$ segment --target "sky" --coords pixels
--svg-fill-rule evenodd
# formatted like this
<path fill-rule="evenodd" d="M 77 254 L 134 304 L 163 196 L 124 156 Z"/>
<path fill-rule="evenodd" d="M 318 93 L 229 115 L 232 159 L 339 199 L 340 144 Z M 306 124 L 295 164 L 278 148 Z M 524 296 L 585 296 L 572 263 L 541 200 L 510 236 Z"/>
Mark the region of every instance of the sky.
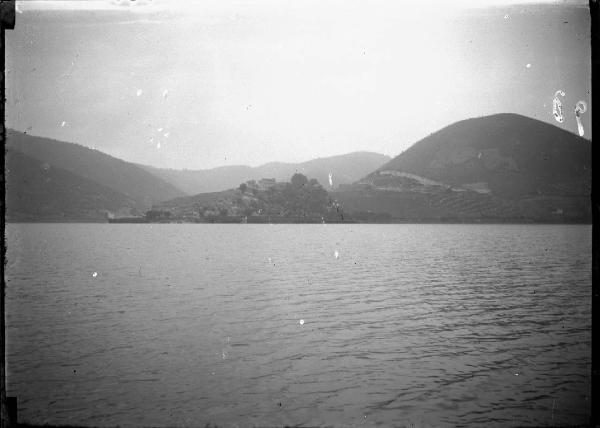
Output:
<path fill-rule="evenodd" d="M 295 162 L 358 151 L 372 151 L 395 156 L 428 135 L 458 120 L 498 113 L 519 113 L 578 133 L 574 109 L 579 100 L 588 104 L 581 118 L 586 138 L 591 138 L 591 77 L 590 18 L 586 1 L 498 1 L 304 0 L 64 0 L 17 1 L 16 28 L 6 31 L 7 93 L 7 127 L 32 134 L 85 145 L 128 161 L 169 168 L 205 169 L 225 165 L 259 165 L 270 161 Z M 553 117 L 553 97 L 561 89 L 566 95 L 557 95 L 563 105 L 564 121 L 559 124 Z"/>

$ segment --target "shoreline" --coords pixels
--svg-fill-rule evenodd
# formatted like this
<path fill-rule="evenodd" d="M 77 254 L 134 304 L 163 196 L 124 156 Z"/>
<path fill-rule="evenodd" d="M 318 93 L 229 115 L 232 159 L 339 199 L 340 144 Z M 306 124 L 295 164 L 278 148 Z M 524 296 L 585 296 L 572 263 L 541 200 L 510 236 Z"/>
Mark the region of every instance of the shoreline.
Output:
<path fill-rule="evenodd" d="M 288 221 L 249 221 L 245 222 L 230 220 L 232 221 L 206 221 L 202 222 L 186 221 L 115 221 L 109 222 L 105 220 L 81 219 L 65 220 L 42 219 L 38 220 L 6 220 L 6 224 L 119 224 L 195 224 L 199 225 L 214 224 L 263 224 L 267 225 L 280 224 L 363 224 L 437 224 L 442 225 L 446 224 L 483 225 L 504 225 L 502 224 L 522 225 L 592 225 L 592 221 L 545 221 L 522 219 L 507 219 L 503 220 L 495 219 L 467 220 L 449 220 L 427 219 L 394 219 L 382 221 L 362 221 L 358 220 L 330 221 L 295 221 L 293 218 Z"/>

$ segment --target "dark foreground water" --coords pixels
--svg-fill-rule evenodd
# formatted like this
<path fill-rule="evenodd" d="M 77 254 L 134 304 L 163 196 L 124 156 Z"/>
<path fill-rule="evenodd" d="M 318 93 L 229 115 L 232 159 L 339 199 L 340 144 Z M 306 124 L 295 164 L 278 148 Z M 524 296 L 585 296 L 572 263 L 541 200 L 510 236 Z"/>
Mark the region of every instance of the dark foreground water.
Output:
<path fill-rule="evenodd" d="M 590 363 L 591 226 L 455 225 L 194 225 L 12 224 L 8 225 L 7 306 L 7 393 L 18 397 L 20 422 L 105 426 L 199 426 L 208 422 L 226 426 L 276 425 L 493 426 L 586 424 L 589 415 Z"/>

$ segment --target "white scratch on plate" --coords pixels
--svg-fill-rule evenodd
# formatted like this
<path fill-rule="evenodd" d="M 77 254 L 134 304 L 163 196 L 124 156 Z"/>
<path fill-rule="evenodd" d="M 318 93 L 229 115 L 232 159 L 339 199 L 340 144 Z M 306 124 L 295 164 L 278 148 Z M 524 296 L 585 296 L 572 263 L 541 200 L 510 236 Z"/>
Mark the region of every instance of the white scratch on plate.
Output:
<path fill-rule="evenodd" d="M 577 103 L 574 110 L 578 127 L 578 132 L 580 136 L 584 136 L 584 129 L 583 125 L 581 121 L 581 114 L 585 113 L 587 110 L 587 104 L 583 101 L 579 100 Z"/>
<path fill-rule="evenodd" d="M 565 92 L 561 90 L 559 90 L 555 92 L 553 100 L 553 113 L 554 117 L 557 122 L 562 123 L 564 120 L 562 109 L 562 104 L 559 98 L 558 97 L 559 95 L 564 97 L 565 96 Z"/>

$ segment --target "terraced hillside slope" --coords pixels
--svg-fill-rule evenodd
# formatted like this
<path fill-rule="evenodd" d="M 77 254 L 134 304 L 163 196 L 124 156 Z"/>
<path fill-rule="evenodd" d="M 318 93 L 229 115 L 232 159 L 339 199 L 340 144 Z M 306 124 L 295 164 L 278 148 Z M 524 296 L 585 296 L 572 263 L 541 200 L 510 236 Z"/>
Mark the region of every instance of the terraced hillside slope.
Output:
<path fill-rule="evenodd" d="M 377 212 L 392 219 L 410 221 L 502 221 L 591 222 L 591 145 L 590 141 L 546 123 L 514 114 L 500 114 L 485 117 L 470 119 L 453 124 L 423 139 L 383 166 L 350 186 L 343 186 L 333 194 L 347 212 L 361 213 L 365 218 Z"/>

